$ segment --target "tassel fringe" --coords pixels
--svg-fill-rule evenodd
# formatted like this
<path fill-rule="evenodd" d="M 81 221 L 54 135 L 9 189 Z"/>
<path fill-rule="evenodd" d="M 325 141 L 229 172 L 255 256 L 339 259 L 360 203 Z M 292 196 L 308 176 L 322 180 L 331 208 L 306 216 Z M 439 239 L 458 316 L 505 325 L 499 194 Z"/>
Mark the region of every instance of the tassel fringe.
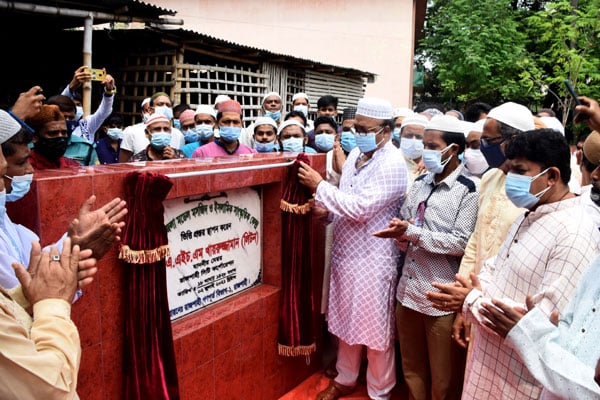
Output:
<path fill-rule="evenodd" d="M 126 262 L 133 264 L 148 264 L 157 262 L 169 256 L 170 254 L 170 249 L 167 243 L 166 245 L 159 246 L 159 248 L 150 250 L 133 250 L 127 245 L 121 245 L 119 253 L 118 258 L 122 259 Z"/>
<path fill-rule="evenodd" d="M 310 200 L 306 203 L 301 205 L 297 204 L 293 204 L 286 201 L 282 199 L 280 202 L 280 209 L 286 212 L 297 214 L 306 214 L 311 211 L 314 200 Z"/>
<path fill-rule="evenodd" d="M 311 354 L 316 351 L 316 343 L 312 343 L 311 345 L 305 346 L 289 346 L 281 344 L 278 344 L 278 354 L 281 356 L 307 356 L 307 357 Z"/>

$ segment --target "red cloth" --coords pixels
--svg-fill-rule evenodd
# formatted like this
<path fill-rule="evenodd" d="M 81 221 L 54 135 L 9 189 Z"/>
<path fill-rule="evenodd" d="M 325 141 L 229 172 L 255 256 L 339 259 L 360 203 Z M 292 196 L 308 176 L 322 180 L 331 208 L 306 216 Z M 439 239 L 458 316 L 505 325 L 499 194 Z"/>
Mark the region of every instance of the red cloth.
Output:
<path fill-rule="evenodd" d="M 304 153 L 300 153 L 290 169 L 287 186 L 281 202 L 282 216 L 282 293 L 280 309 L 278 340 L 278 349 L 280 355 L 290 356 L 309 355 L 316 350 L 316 331 L 314 323 L 314 299 L 312 287 L 312 269 L 311 212 L 312 194 L 304 185 L 300 184 L 297 178 L 300 160 L 310 165 L 310 160 Z"/>
<path fill-rule="evenodd" d="M 119 256 L 125 263 L 125 295 L 127 299 L 125 312 L 124 365 L 125 395 L 121 398 L 137 400 L 179 400 L 178 380 L 172 334 L 167 292 L 165 259 L 169 254 L 167 232 L 164 223 L 164 209 L 162 203 L 173 185 L 167 176 L 154 173 L 136 171 L 125 175 L 125 197 L 129 209 Z"/>
<path fill-rule="evenodd" d="M 59 168 L 78 167 L 82 165 L 75 160 L 62 156 L 55 162 L 36 152 L 35 153 L 35 149 L 31 149 L 29 161 L 34 169 L 35 170 L 55 169 Z"/>

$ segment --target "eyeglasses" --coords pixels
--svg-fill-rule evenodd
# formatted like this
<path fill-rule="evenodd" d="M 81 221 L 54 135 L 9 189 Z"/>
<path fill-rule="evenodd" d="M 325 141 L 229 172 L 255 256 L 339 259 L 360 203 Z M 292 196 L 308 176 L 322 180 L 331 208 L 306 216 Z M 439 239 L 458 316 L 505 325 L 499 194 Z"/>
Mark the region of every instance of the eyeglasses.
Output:
<path fill-rule="evenodd" d="M 366 136 L 372 134 L 378 135 L 384 128 L 383 125 L 379 127 L 379 130 L 375 131 L 374 130 L 378 128 L 378 127 L 376 127 L 370 128 L 363 132 L 363 131 L 357 131 L 357 129 L 353 126 L 350 127 L 350 132 L 356 135 L 362 136 Z M 358 128 L 360 129 L 362 130 L 362 128 Z"/>
<path fill-rule="evenodd" d="M 504 140 L 505 140 L 503 136 L 495 136 L 497 137 L 489 138 L 485 138 L 481 137 L 480 142 L 485 146 L 489 146 L 493 144 L 498 144 L 504 142 Z"/>

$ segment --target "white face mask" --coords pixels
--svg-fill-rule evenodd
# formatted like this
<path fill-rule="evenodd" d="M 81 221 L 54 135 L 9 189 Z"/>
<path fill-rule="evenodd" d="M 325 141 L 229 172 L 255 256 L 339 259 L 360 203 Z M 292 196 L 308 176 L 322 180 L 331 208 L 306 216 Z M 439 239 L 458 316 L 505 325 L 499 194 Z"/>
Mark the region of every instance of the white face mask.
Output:
<path fill-rule="evenodd" d="M 467 148 L 464 153 L 464 159 L 466 168 L 473 174 L 478 175 L 483 174 L 489 167 L 489 166 L 482 152 L 478 149 L 473 149 Z"/>

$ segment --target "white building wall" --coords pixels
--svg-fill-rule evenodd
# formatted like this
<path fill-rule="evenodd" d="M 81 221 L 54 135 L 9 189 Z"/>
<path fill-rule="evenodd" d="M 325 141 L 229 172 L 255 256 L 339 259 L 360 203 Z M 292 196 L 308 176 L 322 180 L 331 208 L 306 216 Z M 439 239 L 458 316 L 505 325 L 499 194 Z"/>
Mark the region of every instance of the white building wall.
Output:
<path fill-rule="evenodd" d="M 330 64 L 372 72 L 378 75 L 375 83 L 367 85 L 367 95 L 386 98 L 396 107 L 410 106 L 412 95 L 412 62 L 414 35 L 413 0 L 212 0 L 146 0 L 146 2 L 177 11 L 176 18 L 182 18 L 185 22 L 184 28 L 244 45 Z"/>

